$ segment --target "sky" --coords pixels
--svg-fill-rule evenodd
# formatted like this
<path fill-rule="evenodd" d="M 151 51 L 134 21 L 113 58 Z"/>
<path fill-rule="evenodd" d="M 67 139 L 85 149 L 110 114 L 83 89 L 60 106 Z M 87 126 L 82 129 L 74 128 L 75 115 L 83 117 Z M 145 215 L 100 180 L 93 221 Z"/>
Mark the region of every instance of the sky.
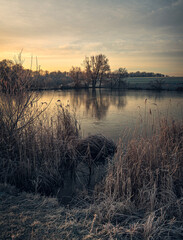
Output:
<path fill-rule="evenodd" d="M 36 66 L 36 55 L 41 69 L 52 71 L 56 70 L 67 71 L 73 66 L 78 66 L 82 67 L 82 63 L 86 56 L 96 55 L 101 53 L 107 56 L 112 71 L 124 66 L 129 72 L 136 71 L 158 72 L 172 76 L 183 76 L 183 0 L 77 0 L 0 0 L 0 60 L 7 59 L 13 59 L 23 49 L 22 56 L 24 60 L 24 66 L 30 69 L 31 63 L 31 56 L 33 56 L 33 66 Z"/>

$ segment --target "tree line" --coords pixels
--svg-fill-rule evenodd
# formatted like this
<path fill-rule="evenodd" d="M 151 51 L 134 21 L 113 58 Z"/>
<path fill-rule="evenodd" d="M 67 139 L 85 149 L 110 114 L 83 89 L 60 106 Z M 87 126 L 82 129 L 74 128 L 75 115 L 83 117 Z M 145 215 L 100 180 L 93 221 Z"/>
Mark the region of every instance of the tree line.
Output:
<path fill-rule="evenodd" d="M 41 70 L 41 69 L 34 71 L 30 69 L 25 69 L 20 62 L 18 63 L 14 62 L 10 60 L 4 60 L 0 61 L 0 86 L 2 91 L 9 89 L 16 89 L 18 84 L 16 79 L 23 81 L 23 79 L 28 79 L 31 83 L 30 87 L 34 89 L 46 89 L 67 87 L 80 88 L 87 88 L 91 87 L 93 88 L 100 87 L 121 88 L 125 88 L 127 84 L 125 78 L 130 77 L 164 77 L 164 75 L 159 73 L 145 72 L 140 72 L 140 71 L 128 73 L 126 68 L 122 67 L 112 72 L 109 63 L 109 59 L 103 54 L 93 56 L 87 57 L 86 56 L 82 64 L 82 68 L 77 66 L 72 66 L 69 72 L 65 72 L 57 71 L 50 72 Z"/>

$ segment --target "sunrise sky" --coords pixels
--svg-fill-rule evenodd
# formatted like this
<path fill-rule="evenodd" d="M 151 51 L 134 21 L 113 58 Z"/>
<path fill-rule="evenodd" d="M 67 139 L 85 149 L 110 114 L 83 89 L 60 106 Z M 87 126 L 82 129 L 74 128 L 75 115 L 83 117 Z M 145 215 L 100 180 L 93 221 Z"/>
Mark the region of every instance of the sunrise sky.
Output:
<path fill-rule="evenodd" d="M 159 72 L 173 76 L 183 76 L 183 0 L 81 0 L 0 0 L 0 60 L 7 58 L 11 59 L 23 49 L 24 66 L 30 68 L 31 56 L 37 57 L 42 69 L 51 71 L 56 70 L 68 70 L 73 66 L 80 66 L 86 56 L 101 53 L 107 55 L 112 70 L 122 67 L 126 67 L 129 72 L 134 71 L 146 71 Z"/>

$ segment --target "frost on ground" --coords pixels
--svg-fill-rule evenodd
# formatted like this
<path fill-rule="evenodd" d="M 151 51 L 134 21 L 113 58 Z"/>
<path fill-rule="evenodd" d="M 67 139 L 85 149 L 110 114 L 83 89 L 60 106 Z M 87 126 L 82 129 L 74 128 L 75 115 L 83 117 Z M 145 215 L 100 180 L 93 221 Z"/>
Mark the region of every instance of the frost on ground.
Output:
<path fill-rule="evenodd" d="M 13 240 L 18 239 L 164 239 L 165 237 L 168 239 L 183 239 L 183 223 L 179 218 L 179 221 L 176 220 L 177 216 L 170 219 L 167 218 L 167 211 L 171 211 L 175 206 L 180 207 L 183 203 L 183 200 L 181 200 L 173 206 L 167 206 L 167 210 L 162 208 L 158 211 L 146 213 L 142 211 L 136 212 L 134 208 L 127 202 L 116 202 L 111 199 L 106 199 L 98 202 L 90 203 L 85 199 L 72 206 L 63 207 L 59 205 L 56 198 L 50 198 L 18 191 L 15 187 L 0 185 L 0 199 L 1 203 L 0 208 L 0 239 L 9 239 Z M 175 213 L 179 214 L 180 209 L 176 209 Z"/>

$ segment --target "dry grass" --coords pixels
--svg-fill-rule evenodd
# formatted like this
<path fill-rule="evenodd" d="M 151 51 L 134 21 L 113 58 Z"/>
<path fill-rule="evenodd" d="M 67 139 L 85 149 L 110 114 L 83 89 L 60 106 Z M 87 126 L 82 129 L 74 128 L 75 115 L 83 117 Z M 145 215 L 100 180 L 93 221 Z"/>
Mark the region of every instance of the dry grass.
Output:
<path fill-rule="evenodd" d="M 159 239 L 182 239 L 183 233 L 182 219 L 179 212 L 182 211 L 183 199 L 181 199 L 170 205 L 153 212 L 145 212 L 139 211 L 131 205 L 128 200 L 124 201 L 115 201 L 105 195 L 92 204 L 87 203 L 81 207 L 81 206 L 76 205 L 71 208 L 59 206 L 56 198 L 48 198 L 38 195 L 29 194 L 24 192 L 20 192 L 16 189 L 7 185 L 6 186 L 0 185 L 0 198 L 1 202 L 0 209 L 0 238 L 3 239 L 55 239 L 107 239 Z"/>
<path fill-rule="evenodd" d="M 58 102 L 55 110 L 54 117 L 47 115 L 46 110 L 49 104 L 45 103 L 38 105 L 39 96 L 36 92 L 29 91 L 31 84 L 29 71 L 25 71 L 21 64 L 21 53 L 19 56 L 19 64 L 15 64 L 5 61 L 0 70 L 0 181 L 3 183 L 9 183 L 18 187 L 23 190 L 43 193 L 48 195 L 57 193 L 58 187 L 63 186 L 64 176 L 64 172 L 68 170 L 74 170 L 76 159 L 74 148 L 75 142 L 79 135 L 77 122 L 73 116 Z"/>
<path fill-rule="evenodd" d="M 152 211 L 170 202 L 174 202 L 177 197 L 183 197 L 183 184 L 182 186 L 183 178 L 183 125 L 178 123 L 173 122 L 170 126 L 166 121 L 161 121 L 160 132 L 149 138 L 142 138 L 138 140 L 133 139 L 128 144 L 127 148 L 123 148 L 121 143 L 119 143 L 117 152 L 112 163 L 111 163 L 105 185 L 105 192 L 116 199 L 130 199 L 136 206 L 148 209 Z"/>
<path fill-rule="evenodd" d="M 88 156 L 92 162 L 98 163 L 105 162 L 106 158 L 110 156 L 113 156 L 116 150 L 116 146 L 112 140 L 106 138 L 102 135 L 92 135 L 84 139 L 80 139 L 77 143 L 77 144 L 76 148 L 78 153 L 78 157 L 82 158 L 82 160 L 85 160 L 85 157 Z"/>
<path fill-rule="evenodd" d="M 1 202 L 0 209 L 0 239 L 147 239 L 183 239 L 183 124 L 176 122 L 158 121 L 160 124 L 153 136 L 144 138 L 132 139 L 125 147 L 119 142 L 116 154 L 107 165 L 107 174 L 95 188 L 92 195 L 88 195 L 86 191 L 77 195 L 70 207 L 59 207 L 57 199 L 42 197 L 36 193 L 47 195 L 56 195 L 59 189 L 66 193 L 66 197 L 73 193 L 72 185 L 79 162 L 86 162 L 91 167 L 114 153 L 115 147 L 113 143 L 101 136 L 93 136 L 81 141 L 79 137 L 77 122 L 71 114 L 57 102 L 56 113 L 54 117 L 48 116 L 44 110 L 44 103 L 42 107 L 36 106 L 37 98 L 26 90 L 25 85 L 20 84 L 1 94 L 6 100 L 1 99 L 0 112 L 0 181 L 4 184 L 0 184 L 0 198 Z M 8 184 L 16 185 L 19 189 L 35 193 L 35 195 L 21 192 Z"/>
<path fill-rule="evenodd" d="M 58 104 L 57 111 L 54 118 L 49 118 L 45 111 L 34 120 L 24 126 L 20 131 L 14 131 L 12 135 L 7 135 L 2 110 L 1 114 L 1 145 L 0 152 L 1 164 L 0 173 L 1 181 L 6 184 L 0 186 L 1 210 L 0 224 L 1 222 L 1 239 L 147 239 L 183 239 L 183 127 L 182 123 L 161 121 L 157 132 L 151 137 L 132 139 L 125 147 L 119 142 L 116 154 L 108 163 L 106 177 L 95 188 L 93 195 L 87 195 L 86 191 L 77 195 L 73 200 L 73 205 L 63 207 L 59 206 L 57 199 L 42 197 L 37 194 L 29 194 L 21 192 L 5 183 L 10 183 L 23 190 L 50 195 L 56 195 L 58 189 L 65 183 L 67 174 L 75 171 L 79 161 L 91 160 L 87 164 L 100 162 L 107 151 L 114 151 L 115 147 L 102 136 L 90 137 L 84 140 L 78 138 L 77 121 L 70 115 L 68 111 Z M 68 181 L 68 186 L 64 191 L 71 185 Z"/>
<path fill-rule="evenodd" d="M 50 116 L 46 110 L 50 104 L 45 102 L 38 104 L 39 100 L 38 94 L 27 90 L 31 85 L 29 74 L 26 76 L 21 64 L 8 63 L 4 65 L 5 70 L 0 72 L 0 139 L 0 182 L 14 185 L 22 190 L 32 192 L 48 195 L 65 195 L 66 198 L 71 199 L 74 192 L 77 167 L 79 162 L 85 162 L 91 167 L 102 157 L 104 158 L 113 153 L 107 149 L 111 142 L 101 136 L 93 136 L 85 140 L 81 140 L 79 134 L 79 127 L 75 116 L 69 112 L 67 108 L 64 108 L 59 99 L 56 103 L 55 110 Z M 92 152 L 89 156 L 87 151 L 83 153 L 82 149 L 87 150 L 89 146 Z"/>
<path fill-rule="evenodd" d="M 85 193 L 76 196 L 71 207 L 60 207 L 56 199 L 42 197 L 35 195 L 20 192 L 13 187 L 1 185 L 0 191 L 1 205 L 1 238 L 4 239 L 147 239 L 183 239 L 183 199 L 182 184 L 183 180 L 182 169 L 183 127 L 181 123 L 172 122 L 170 126 L 166 121 L 162 121 L 160 128 L 160 132 L 150 138 L 142 138 L 138 140 L 131 140 L 125 150 L 119 142 L 117 152 L 108 166 L 108 172 L 102 183 L 97 186 L 93 196 L 89 196 Z"/>
<path fill-rule="evenodd" d="M 3 121 L 7 111 L 1 111 L 2 115 L 0 122 L 1 129 L 0 130 L 1 139 L 0 146 L 0 181 L 3 183 L 8 183 L 14 185 L 22 190 L 49 195 L 57 195 L 59 192 L 59 196 L 66 194 L 70 198 L 72 198 L 72 194 L 74 194 L 76 185 L 75 180 L 78 169 L 78 165 L 81 163 L 85 164 L 85 168 L 95 168 L 98 162 L 105 162 L 105 158 L 114 154 L 115 146 L 113 142 L 100 135 L 94 136 L 84 139 L 80 139 L 79 132 L 79 127 L 74 115 L 71 115 L 68 110 L 61 105 L 58 101 L 54 113 L 50 116 L 44 109 L 45 102 L 42 107 L 38 106 L 37 108 L 40 113 L 33 121 L 29 121 L 27 125 L 23 120 L 17 122 L 17 127 L 11 131 L 6 131 L 8 128 L 7 124 L 13 125 L 14 121 Z M 32 116 L 35 107 L 29 107 L 30 115 Z M 87 181 L 90 182 L 90 176 L 87 176 Z M 88 149 L 92 153 L 88 155 Z"/>
<path fill-rule="evenodd" d="M 23 190 L 43 193 L 48 195 L 51 194 L 56 194 L 57 188 L 63 184 L 64 171 L 68 168 L 70 169 L 75 167 L 75 163 L 76 159 L 74 147 L 75 145 L 75 141 L 78 137 L 78 129 L 75 120 L 68 111 L 61 106 L 57 106 L 55 117 L 49 117 L 45 112 L 40 116 L 37 117 L 35 121 L 22 128 L 21 131 L 14 131 L 13 133 L 4 135 L 4 134 L 3 124 L 6 126 L 3 121 L 1 132 L 0 133 L 2 137 L 0 154 L 1 158 L 1 171 L 0 169 L 1 182 L 6 182 L 15 185 Z"/>
<path fill-rule="evenodd" d="M 108 173 L 99 191 L 105 192 L 105 201 L 108 199 L 107 203 L 102 202 L 103 206 L 100 214 L 105 221 L 107 216 L 110 223 L 125 226 L 125 221 L 130 220 L 132 229 L 127 228 L 128 233 L 130 234 L 132 239 L 181 239 L 183 236 L 183 175 L 183 124 L 174 121 L 170 124 L 165 120 L 160 123 L 160 131 L 149 138 L 132 139 L 124 149 L 123 144 L 119 142 L 118 148 L 113 160 L 109 165 Z M 124 210 L 126 214 L 124 216 Z"/>

